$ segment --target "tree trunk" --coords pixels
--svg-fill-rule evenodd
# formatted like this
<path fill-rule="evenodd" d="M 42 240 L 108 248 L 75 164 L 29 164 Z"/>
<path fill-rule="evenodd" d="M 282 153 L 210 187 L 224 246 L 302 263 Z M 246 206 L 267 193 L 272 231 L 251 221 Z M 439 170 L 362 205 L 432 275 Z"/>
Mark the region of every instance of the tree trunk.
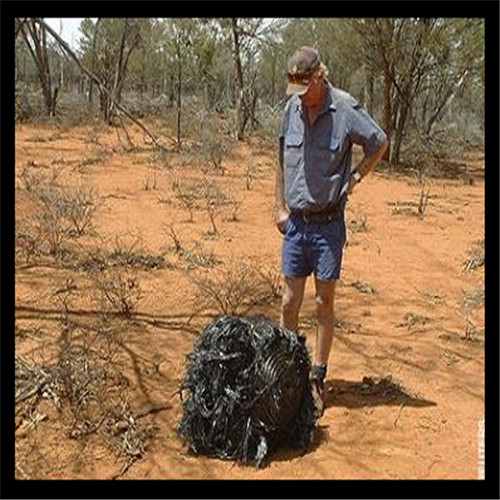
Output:
<path fill-rule="evenodd" d="M 91 73 L 95 73 L 96 48 L 98 29 L 101 19 L 102 18 L 97 18 L 94 30 L 92 45 Z M 88 104 L 92 106 L 93 100 L 93 81 L 94 80 L 90 79 L 89 84 Z"/>
<path fill-rule="evenodd" d="M 235 67 L 236 79 L 236 128 L 237 126 L 236 134 L 238 140 L 243 140 L 244 136 L 244 132 L 247 120 L 245 116 L 244 103 L 244 97 L 243 76 L 241 63 L 239 35 L 237 22 L 237 18 L 232 18 L 232 29 L 234 46 L 233 49 L 233 54 Z"/>
<path fill-rule="evenodd" d="M 182 99 L 181 95 L 182 89 L 182 65 L 180 45 L 180 41 L 178 38 L 177 43 L 177 104 L 177 146 L 179 150 L 181 147 L 181 117 Z"/>
<path fill-rule="evenodd" d="M 271 87 L 271 106 L 273 106 L 274 107 L 276 99 L 276 59 L 277 58 L 273 57 L 272 62 L 272 66 Z"/>
<path fill-rule="evenodd" d="M 366 98 L 367 106 L 367 110 L 370 115 L 372 115 L 374 110 L 374 77 L 373 73 L 371 69 L 367 68 L 366 79 L 366 87 L 367 100 Z"/>
<path fill-rule="evenodd" d="M 56 115 L 57 91 L 52 90 L 52 85 L 48 54 L 47 50 L 46 31 L 44 26 L 37 27 L 36 21 L 32 20 L 26 20 L 21 29 L 22 34 L 26 44 L 33 58 L 38 70 L 38 74 L 42 89 L 46 111 L 51 118 Z M 28 37 L 28 31 L 33 45 L 33 48 Z"/>
<path fill-rule="evenodd" d="M 391 154 L 390 161 L 391 165 L 397 165 L 400 160 L 400 154 L 402 142 L 408 114 L 409 108 L 406 102 L 402 102 L 396 128 L 395 127 L 394 140 L 394 145 L 393 150 Z"/>
<path fill-rule="evenodd" d="M 175 98 L 175 84 L 174 80 L 175 78 L 173 72 L 170 76 L 169 96 L 169 107 L 173 107 L 173 105 Z"/>
<path fill-rule="evenodd" d="M 384 69 L 384 104 L 383 127 L 386 134 L 389 144 L 386 150 L 382 159 L 389 162 L 390 156 L 391 143 L 392 131 L 392 104 L 391 100 L 392 88 L 392 80 L 389 72 L 389 68 L 386 66 Z"/>

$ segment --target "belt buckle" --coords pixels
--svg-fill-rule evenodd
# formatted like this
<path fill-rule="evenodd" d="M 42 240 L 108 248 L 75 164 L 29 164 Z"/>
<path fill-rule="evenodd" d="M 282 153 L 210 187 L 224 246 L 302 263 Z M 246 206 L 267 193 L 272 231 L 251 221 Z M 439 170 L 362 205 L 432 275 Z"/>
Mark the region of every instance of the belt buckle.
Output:
<path fill-rule="evenodd" d="M 304 213 L 303 212 L 302 217 L 303 219 L 306 224 L 309 224 L 310 220 L 306 214 Z"/>

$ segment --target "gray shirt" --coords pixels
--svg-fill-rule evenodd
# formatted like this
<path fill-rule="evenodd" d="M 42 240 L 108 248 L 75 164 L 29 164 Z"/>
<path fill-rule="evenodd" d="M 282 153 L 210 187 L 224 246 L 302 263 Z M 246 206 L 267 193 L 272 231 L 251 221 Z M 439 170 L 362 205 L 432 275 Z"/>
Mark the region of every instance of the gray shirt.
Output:
<path fill-rule="evenodd" d="M 353 143 L 361 145 L 367 157 L 376 152 L 386 140 L 386 135 L 359 103 L 349 94 L 328 84 L 328 91 L 324 106 L 313 125 L 309 124 L 303 113 L 301 98 L 296 95 L 292 96 L 286 104 L 282 120 L 280 134 L 283 150 L 284 186 L 285 199 L 288 207 L 291 211 L 303 210 L 315 212 L 327 209 L 339 203 L 343 208 L 347 200 L 347 191 L 351 170 Z"/>

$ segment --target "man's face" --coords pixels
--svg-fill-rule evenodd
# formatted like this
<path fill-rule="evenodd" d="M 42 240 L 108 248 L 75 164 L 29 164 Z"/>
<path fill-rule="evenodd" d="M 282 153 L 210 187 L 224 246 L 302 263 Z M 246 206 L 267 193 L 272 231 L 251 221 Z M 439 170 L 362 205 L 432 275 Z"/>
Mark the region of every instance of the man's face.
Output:
<path fill-rule="evenodd" d="M 317 71 L 311 78 L 310 84 L 306 93 L 300 96 L 304 105 L 313 107 L 321 104 L 323 96 L 323 77 L 321 71 Z"/>

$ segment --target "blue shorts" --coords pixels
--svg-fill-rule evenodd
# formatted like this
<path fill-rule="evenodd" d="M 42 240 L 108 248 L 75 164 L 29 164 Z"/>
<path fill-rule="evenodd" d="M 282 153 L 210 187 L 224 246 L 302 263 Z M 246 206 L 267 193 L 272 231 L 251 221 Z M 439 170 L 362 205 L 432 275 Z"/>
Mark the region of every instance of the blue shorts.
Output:
<path fill-rule="evenodd" d="M 305 277 L 313 273 L 319 280 L 339 280 L 344 246 L 346 241 L 346 230 L 344 216 L 343 214 L 332 221 L 324 224 L 305 223 L 302 218 L 291 215 L 286 224 L 282 250 L 282 271 L 285 277 Z"/>

